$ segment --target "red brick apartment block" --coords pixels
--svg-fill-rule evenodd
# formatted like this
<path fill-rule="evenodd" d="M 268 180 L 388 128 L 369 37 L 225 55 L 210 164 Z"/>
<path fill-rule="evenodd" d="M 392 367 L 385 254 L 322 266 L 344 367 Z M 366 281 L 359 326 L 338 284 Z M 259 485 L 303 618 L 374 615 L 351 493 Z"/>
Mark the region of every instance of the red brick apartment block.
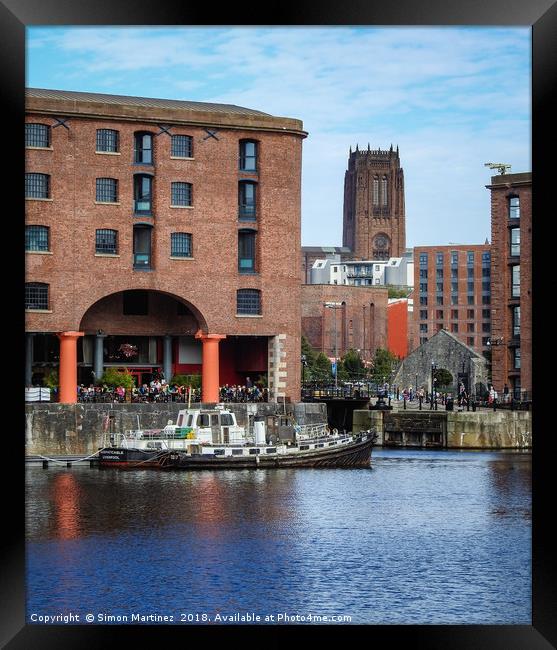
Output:
<path fill-rule="evenodd" d="M 344 187 L 343 245 L 353 251 L 352 260 L 377 260 L 403 256 L 406 248 L 405 227 L 404 182 L 403 170 L 400 166 L 399 150 L 393 151 L 392 144 L 390 150 L 370 150 L 369 145 L 367 150 L 350 151 Z"/>
<path fill-rule="evenodd" d="M 373 288 L 344 285 L 302 285 L 302 332 L 316 351 L 322 352 L 330 358 L 341 357 L 351 348 L 359 350 L 363 360 L 371 360 L 377 348 L 387 348 L 387 310 L 388 292 L 387 288 Z"/>
<path fill-rule="evenodd" d="M 472 348 L 481 353 L 490 350 L 488 343 L 491 336 L 491 280 L 493 273 L 491 266 L 491 248 L 490 244 L 478 245 L 460 245 L 414 247 L 414 281 L 413 304 L 414 334 L 412 350 L 429 339 L 440 329 L 446 329 Z"/>
<path fill-rule="evenodd" d="M 240 106 L 50 90 L 27 89 L 26 105 L 26 280 L 27 383 L 40 380 L 40 374 L 59 365 L 60 347 L 57 336 L 74 338 L 77 349 L 76 381 L 87 383 L 107 367 L 128 367 L 142 383 L 161 367 L 165 374 L 202 372 L 202 349 L 214 351 L 213 335 L 224 336 L 219 342 L 220 383 L 245 383 L 246 377 L 266 376 L 272 398 L 300 399 L 300 365 L 301 171 L 302 141 L 307 135 L 300 120 L 274 116 Z M 123 356 L 121 344 L 136 346 L 133 358 Z"/>
<path fill-rule="evenodd" d="M 532 304 L 531 300 L 532 276 L 532 173 L 500 174 L 491 178 L 491 184 L 486 186 L 491 192 L 492 268 L 492 378 L 495 389 L 501 394 L 506 384 L 510 391 L 515 391 L 517 398 L 524 395 L 528 397 L 532 390 L 531 344 Z"/>

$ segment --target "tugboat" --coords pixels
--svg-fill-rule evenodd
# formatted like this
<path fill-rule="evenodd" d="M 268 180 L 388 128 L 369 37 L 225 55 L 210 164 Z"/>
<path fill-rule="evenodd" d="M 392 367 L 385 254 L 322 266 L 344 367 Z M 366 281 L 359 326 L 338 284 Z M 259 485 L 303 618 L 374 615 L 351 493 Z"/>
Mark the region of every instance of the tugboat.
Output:
<path fill-rule="evenodd" d="M 99 463 L 100 467 L 175 469 L 233 469 L 283 467 L 369 467 L 372 448 L 377 439 L 377 434 L 371 431 L 339 434 L 337 430 L 330 431 L 325 423 L 314 425 L 297 425 L 287 416 L 280 415 L 264 416 L 255 416 L 251 435 L 247 433 L 244 427 L 238 426 L 235 414 L 221 405 L 212 408 L 180 409 L 175 425 L 170 423 L 162 430 L 137 430 L 118 435 L 112 434 L 107 444 L 99 450 Z"/>

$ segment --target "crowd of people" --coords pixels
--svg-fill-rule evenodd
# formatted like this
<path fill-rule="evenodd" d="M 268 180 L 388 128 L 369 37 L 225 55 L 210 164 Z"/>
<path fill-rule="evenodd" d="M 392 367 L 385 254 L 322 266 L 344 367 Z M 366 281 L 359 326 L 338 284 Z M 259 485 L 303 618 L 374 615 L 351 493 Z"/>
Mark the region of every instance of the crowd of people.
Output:
<path fill-rule="evenodd" d="M 128 391 L 124 386 L 110 387 L 106 385 L 95 385 L 91 383 L 88 387 L 82 384 L 77 387 L 78 402 L 124 402 L 128 399 L 132 402 L 170 402 L 197 403 L 201 402 L 202 396 L 201 389 L 177 384 L 168 384 L 162 379 L 154 379 L 149 383 L 145 383 Z M 251 385 L 230 385 L 226 384 L 219 389 L 220 402 L 268 402 L 268 388 L 246 383 Z"/>

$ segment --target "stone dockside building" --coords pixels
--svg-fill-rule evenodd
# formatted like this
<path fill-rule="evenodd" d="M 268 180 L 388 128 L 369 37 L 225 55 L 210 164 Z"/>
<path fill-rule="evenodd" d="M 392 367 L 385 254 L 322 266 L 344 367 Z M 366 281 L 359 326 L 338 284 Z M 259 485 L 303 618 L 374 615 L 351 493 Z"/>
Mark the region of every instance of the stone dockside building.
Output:
<path fill-rule="evenodd" d="M 161 368 L 167 380 L 174 374 L 202 373 L 204 401 L 216 401 L 219 383 L 245 383 L 247 377 L 267 376 L 271 398 L 300 400 L 300 361 L 301 171 L 302 141 L 307 135 L 300 120 L 273 116 L 240 106 L 28 88 L 26 99 L 26 330 L 27 336 L 26 383 L 35 383 L 50 369 L 59 370 L 61 402 L 76 402 L 76 382 L 88 383 L 109 367 L 129 369 L 142 384 Z"/>

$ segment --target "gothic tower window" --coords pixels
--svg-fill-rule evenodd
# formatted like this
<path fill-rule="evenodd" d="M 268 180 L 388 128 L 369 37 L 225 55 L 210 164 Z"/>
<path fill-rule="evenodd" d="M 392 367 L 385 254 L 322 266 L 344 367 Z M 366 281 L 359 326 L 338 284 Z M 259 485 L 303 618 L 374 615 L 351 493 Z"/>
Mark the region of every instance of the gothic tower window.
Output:
<path fill-rule="evenodd" d="M 374 177 L 373 182 L 373 194 L 372 199 L 373 205 L 378 205 L 379 203 L 379 179 L 376 177 Z"/>
<path fill-rule="evenodd" d="M 381 181 L 381 200 L 382 206 L 387 206 L 388 202 L 387 187 L 387 180 L 386 176 L 384 176 Z"/>

